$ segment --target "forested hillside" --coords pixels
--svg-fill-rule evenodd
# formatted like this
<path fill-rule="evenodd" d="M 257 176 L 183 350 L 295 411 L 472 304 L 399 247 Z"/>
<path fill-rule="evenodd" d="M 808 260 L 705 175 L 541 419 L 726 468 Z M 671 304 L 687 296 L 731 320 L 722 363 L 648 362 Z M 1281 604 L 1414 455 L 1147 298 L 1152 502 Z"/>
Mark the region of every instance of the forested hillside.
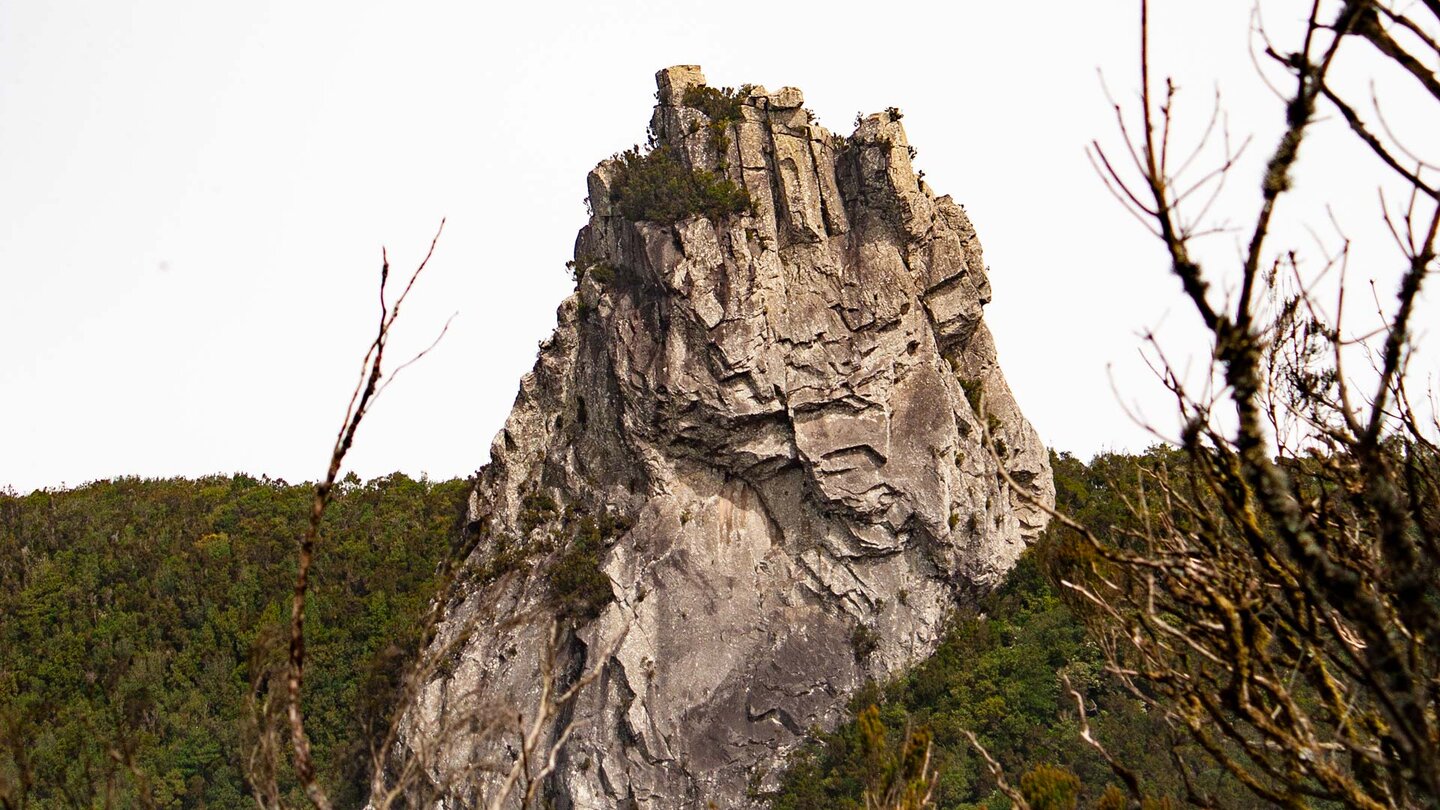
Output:
<path fill-rule="evenodd" d="M 958 611 L 937 654 L 888 684 L 878 684 L 852 702 L 852 720 L 831 734 L 817 734 L 815 742 L 795 756 L 772 806 L 778 810 L 861 810 L 864 794 L 893 776 L 907 732 L 931 739 L 933 766 L 938 777 L 934 798 L 936 808 L 1008 810 L 1012 804 L 963 733 L 972 732 L 1036 809 L 1063 810 L 1127 807 L 1118 779 L 1095 748 L 1084 742 L 1075 697 L 1063 686 L 1063 677 L 1084 697 L 1089 726 L 1116 759 L 1136 773 L 1155 808 L 1181 804 L 1186 789 L 1172 758 L 1174 746 L 1197 771 L 1196 787 L 1219 798 L 1224 808 L 1265 807 L 1212 763 L 1203 763 L 1186 739 L 1176 735 L 1104 673 L 1104 654 L 1088 637 L 1075 611 L 1083 608 L 1058 585 L 1074 540 L 1059 524 L 1053 524 L 1040 543 L 1028 550 L 1002 586 L 975 606 Z M 1184 464 L 1181 455 L 1166 448 L 1155 448 L 1143 455 L 1101 454 L 1088 465 L 1065 453 L 1052 456 L 1059 509 L 1105 536 L 1134 521 L 1123 501 L 1137 483 L 1139 468 L 1163 461 Z"/>
<path fill-rule="evenodd" d="M 228 808 L 249 806 L 243 762 L 253 737 L 252 688 L 283 660 L 294 547 L 308 509 L 310 487 L 238 476 L 227 478 L 104 481 L 73 490 L 0 497 L 0 764 L 0 798 L 27 794 L 33 807 L 105 804 Z M 844 810 L 863 807 L 863 792 L 891 771 L 908 729 L 932 738 L 939 808 L 1004 808 L 1010 805 L 962 733 L 972 730 L 1037 808 L 1104 807 L 1104 792 L 1118 780 L 1081 735 L 1076 703 L 1062 684 L 1062 675 L 1084 696 L 1089 724 L 1120 760 L 1136 771 L 1156 800 L 1184 795 L 1172 758 L 1173 734 L 1103 674 L 1103 653 L 1090 641 L 1057 579 L 1071 538 L 1054 526 L 993 594 L 955 614 L 938 653 L 888 684 L 873 684 L 852 703 L 853 720 L 795 754 L 772 805 L 779 810 Z M 391 680 L 411 646 L 418 617 L 436 584 L 434 571 L 456 533 L 466 488 L 465 481 L 426 482 L 395 475 L 366 483 L 348 478 L 328 515 L 310 618 L 309 723 L 326 780 L 340 807 L 359 806 L 366 772 L 366 724 L 386 708 Z M 1104 454 L 1087 465 L 1065 454 L 1052 457 L 1060 507 L 1104 534 L 1133 521 L 1122 501 L 1140 466 L 1181 459 L 1163 447 L 1141 456 Z M 1195 774 L 1202 788 L 1232 807 L 1255 806 L 1255 799 L 1210 767 Z"/>
<path fill-rule="evenodd" d="M 254 807 L 244 785 L 244 758 L 254 735 L 251 689 L 284 659 L 296 541 L 303 533 L 312 487 L 240 475 L 186 480 L 117 479 L 69 490 L 0 497 L 0 804 L 12 806 L 51 807 L 96 805 L 233 808 Z M 466 492 L 465 481 L 419 482 L 398 474 L 368 482 L 347 478 L 327 515 L 309 608 L 308 719 L 323 777 L 342 806 L 355 806 L 365 766 L 365 724 L 388 706 L 390 681 L 411 641 L 419 617 L 436 586 L 435 569 L 455 535 Z"/>

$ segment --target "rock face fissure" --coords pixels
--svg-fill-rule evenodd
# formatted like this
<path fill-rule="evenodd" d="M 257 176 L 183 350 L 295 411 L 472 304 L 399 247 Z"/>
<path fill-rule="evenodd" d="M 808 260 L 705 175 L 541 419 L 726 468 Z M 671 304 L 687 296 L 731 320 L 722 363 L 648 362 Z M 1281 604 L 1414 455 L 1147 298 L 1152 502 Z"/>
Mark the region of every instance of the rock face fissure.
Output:
<path fill-rule="evenodd" d="M 543 790 L 557 808 L 758 807 L 808 728 L 834 726 L 854 690 L 930 654 L 950 608 L 995 584 L 1045 524 L 1044 512 L 1008 491 L 999 466 L 1041 503 L 1054 500 L 1047 451 L 1020 412 L 1002 375 L 982 311 L 991 294 L 979 241 L 964 209 L 917 178 L 897 111 L 868 116 L 847 139 L 814 124 L 798 89 L 750 90 L 723 128 L 687 102 L 686 90 L 706 82 L 696 66 L 661 70 L 652 133 L 693 169 L 707 169 L 744 187 L 751 211 L 715 220 L 697 216 L 671 224 L 626 221 L 615 202 L 619 161 L 603 161 L 588 177 L 592 217 L 576 239 L 577 290 L 565 301 L 471 495 L 470 524 L 481 535 L 465 597 L 450 605 L 436 643 L 456 649 L 410 710 L 405 738 L 454 807 L 480 803 L 515 757 L 516 734 L 497 740 L 482 718 L 535 714 L 546 650 L 557 647 L 560 686 L 603 667 L 545 735 L 574 724 Z M 585 564 L 603 571 L 601 594 L 574 609 L 573 584 Z M 554 645 L 549 620 L 559 609 L 565 618 Z"/>

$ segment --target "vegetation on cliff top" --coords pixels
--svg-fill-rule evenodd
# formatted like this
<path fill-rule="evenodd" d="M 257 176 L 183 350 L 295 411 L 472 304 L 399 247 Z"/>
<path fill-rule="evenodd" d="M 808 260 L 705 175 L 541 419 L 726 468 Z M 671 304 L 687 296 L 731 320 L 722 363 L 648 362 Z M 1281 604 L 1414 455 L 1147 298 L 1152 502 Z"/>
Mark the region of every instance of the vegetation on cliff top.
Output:
<path fill-rule="evenodd" d="M 694 86 L 687 88 L 682 98 L 682 105 L 699 111 L 707 117 L 708 144 L 717 157 L 718 170 L 691 168 L 673 144 L 659 142 L 652 131 L 649 150 L 637 146 L 616 156 L 617 170 L 612 187 L 612 199 L 626 219 L 636 222 L 647 221 L 668 224 L 699 215 L 714 220 L 748 211 L 752 205 L 748 192 L 724 175 L 726 151 L 730 145 L 727 129 L 741 119 L 740 107 L 753 88 L 747 84 L 739 89 Z M 692 133 L 698 131 L 699 122 L 692 122 Z"/>
<path fill-rule="evenodd" d="M 750 210 L 749 194 L 727 177 L 709 170 L 688 168 L 675 148 L 668 144 L 661 144 L 648 151 L 633 148 L 617 156 L 617 169 L 612 189 L 612 200 L 626 219 L 634 222 L 647 221 L 668 224 L 699 215 L 715 220 Z"/>
<path fill-rule="evenodd" d="M 687 88 L 682 97 L 682 105 L 701 111 L 709 120 L 707 129 L 711 146 L 723 162 L 729 145 L 728 128 L 742 119 L 741 107 L 754 89 L 753 85 L 746 84 L 737 89 L 727 87 L 717 88 L 704 85 L 695 85 Z"/>

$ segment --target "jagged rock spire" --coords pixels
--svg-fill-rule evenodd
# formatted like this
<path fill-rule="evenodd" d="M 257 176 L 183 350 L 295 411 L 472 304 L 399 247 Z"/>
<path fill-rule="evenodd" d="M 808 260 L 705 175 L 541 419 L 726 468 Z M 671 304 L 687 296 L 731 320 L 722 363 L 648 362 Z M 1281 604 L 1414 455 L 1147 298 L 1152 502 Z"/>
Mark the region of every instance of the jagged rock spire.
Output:
<path fill-rule="evenodd" d="M 714 220 L 696 216 L 670 224 L 628 221 L 615 203 L 621 163 L 605 160 L 588 176 L 592 217 L 576 239 L 577 290 L 559 308 L 557 328 L 526 377 L 472 497 L 471 524 L 484 534 L 476 559 L 528 553 L 517 577 L 501 586 L 480 583 L 451 611 L 438 645 L 485 611 L 512 618 L 468 639 L 455 666 L 433 681 L 411 713 L 410 739 L 438 742 L 447 719 L 475 705 L 532 706 L 546 634 L 536 617 L 555 610 L 555 567 L 583 515 L 617 526 L 595 556 L 614 598 L 570 619 L 560 659 L 571 674 L 603 663 L 605 671 L 565 715 L 575 725 L 545 790 L 559 808 L 747 806 L 754 788 L 771 788 L 782 763 L 809 727 L 836 724 L 850 695 L 868 678 L 884 677 L 932 652 L 952 605 L 994 585 L 1045 524 L 1043 512 L 1009 492 L 997 474 L 1000 465 L 1041 503 L 1054 500 L 1047 452 L 1020 412 L 1002 376 L 982 313 L 991 293 L 980 244 L 963 208 L 920 181 L 896 110 L 869 116 L 845 139 L 814 123 L 799 90 L 751 88 L 719 122 L 694 103 L 707 82 L 697 65 L 659 71 L 653 140 L 678 152 L 687 168 L 708 170 L 745 188 L 750 211 Z M 476 801 L 491 785 L 465 768 L 477 756 L 504 751 L 493 739 L 445 738 L 429 770 L 459 804 Z"/>

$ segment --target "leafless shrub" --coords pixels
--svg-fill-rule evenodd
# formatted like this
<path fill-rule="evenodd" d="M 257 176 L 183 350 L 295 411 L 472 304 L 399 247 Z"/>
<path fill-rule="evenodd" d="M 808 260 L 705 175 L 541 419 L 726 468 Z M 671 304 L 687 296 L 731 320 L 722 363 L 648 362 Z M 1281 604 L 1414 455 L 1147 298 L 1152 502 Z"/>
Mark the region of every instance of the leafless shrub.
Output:
<path fill-rule="evenodd" d="M 443 615 L 465 586 L 466 566 L 483 531 L 465 530 L 442 564 L 441 587 L 423 621 L 416 656 L 404 671 L 388 719 L 370 729 L 368 808 L 382 810 L 398 804 L 426 806 L 444 795 L 433 779 L 443 751 L 461 744 L 478 753 L 486 741 L 516 739 L 514 762 L 499 763 L 478 755 L 471 758 L 458 778 L 464 782 L 477 773 L 500 774 L 496 788 L 481 798 L 486 807 L 537 806 L 545 779 L 555 769 L 559 750 L 569 738 L 573 721 L 559 722 L 559 717 L 606 666 L 614 649 L 600 650 L 596 665 L 562 686 L 555 668 L 561 633 L 557 619 L 521 611 L 502 615 L 491 605 L 478 605 L 463 621 L 451 622 L 444 639 L 438 638 Z M 325 478 L 315 487 L 307 530 L 300 543 L 285 664 L 266 659 L 262 646 L 252 661 L 251 724 L 246 730 L 245 772 L 257 805 L 264 810 L 285 808 L 288 800 L 280 786 L 283 773 L 293 775 L 310 804 L 321 810 L 333 805 L 317 774 L 304 721 L 303 684 L 306 673 L 304 615 L 311 568 L 324 517 L 346 456 L 368 411 L 399 372 L 428 353 L 445 333 L 445 328 L 430 346 L 391 372 L 384 368 L 385 351 L 401 307 L 434 253 L 440 232 L 394 302 L 386 304 L 390 269 L 388 258 L 381 264 L 380 319 L 334 444 Z M 477 693 L 457 696 L 460 710 L 443 714 L 437 726 L 403 740 L 408 715 L 423 690 L 478 633 L 500 633 L 516 625 L 548 619 L 550 631 L 535 686 L 540 697 L 528 716 L 512 706 L 483 701 Z M 489 589 L 494 595 L 507 591 L 504 577 Z"/>
<path fill-rule="evenodd" d="M 1060 555 L 1067 587 L 1118 678 L 1255 795 L 1280 807 L 1307 807 L 1318 801 L 1358 808 L 1408 808 L 1440 804 L 1440 504 L 1440 460 L 1435 419 L 1416 410 L 1406 377 L 1424 282 L 1435 272 L 1440 210 L 1434 168 L 1402 145 L 1378 111 L 1367 121 L 1344 89 L 1355 83 L 1340 72 L 1360 50 L 1440 106 L 1440 2 L 1313 1 L 1300 41 L 1285 50 L 1261 33 L 1261 53 L 1289 76 L 1284 132 L 1266 164 L 1255 218 L 1246 228 L 1232 289 L 1198 259 L 1194 241 L 1211 232 L 1209 203 L 1236 163 L 1227 139 L 1217 162 L 1207 169 L 1171 153 L 1176 89 L 1168 80 L 1155 96 L 1150 68 L 1148 3 L 1141 2 L 1141 92 L 1137 111 L 1114 105 L 1122 136 L 1119 149 L 1093 144 L 1091 157 L 1110 190 L 1164 245 L 1169 265 L 1210 337 L 1211 383 L 1188 386 L 1155 345 L 1156 369 L 1173 396 L 1183 424 L 1177 454 L 1138 470 L 1126 523 L 1102 534 L 1059 515 L 1072 540 Z M 1291 178 L 1307 136 L 1322 116 L 1342 122 L 1376 162 L 1375 182 L 1383 187 L 1379 215 L 1397 247 L 1400 284 L 1387 303 L 1374 296 L 1383 327 L 1358 336 L 1343 329 L 1351 247 L 1343 232 L 1318 265 L 1296 250 L 1271 247 L 1276 211 L 1292 192 Z M 1339 281 L 1331 315 L 1318 301 L 1326 273 Z M 1185 775 L 1192 804 L 1215 806 Z M 1201 139 L 1202 150 L 1224 135 L 1213 123 Z M 1112 762 L 1138 804 L 1141 787 Z"/>

